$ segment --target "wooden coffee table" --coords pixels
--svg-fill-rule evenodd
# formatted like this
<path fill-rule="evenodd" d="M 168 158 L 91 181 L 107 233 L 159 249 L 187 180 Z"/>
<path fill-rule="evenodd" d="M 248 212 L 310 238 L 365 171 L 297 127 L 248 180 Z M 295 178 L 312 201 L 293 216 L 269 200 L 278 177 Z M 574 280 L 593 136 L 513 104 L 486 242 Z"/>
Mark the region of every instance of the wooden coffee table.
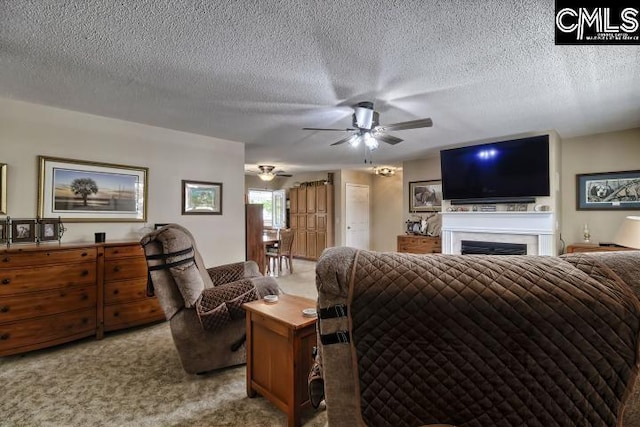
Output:
<path fill-rule="evenodd" d="M 299 426 L 301 409 L 310 407 L 307 384 L 307 379 L 312 363 L 312 349 L 316 344 L 316 318 L 303 317 L 302 309 L 316 307 L 316 301 L 307 298 L 291 295 L 280 295 L 277 303 L 270 304 L 260 300 L 243 304 L 246 314 L 247 328 L 247 395 L 254 398 L 257 392 L 287 414 L 288 426 Z"/>

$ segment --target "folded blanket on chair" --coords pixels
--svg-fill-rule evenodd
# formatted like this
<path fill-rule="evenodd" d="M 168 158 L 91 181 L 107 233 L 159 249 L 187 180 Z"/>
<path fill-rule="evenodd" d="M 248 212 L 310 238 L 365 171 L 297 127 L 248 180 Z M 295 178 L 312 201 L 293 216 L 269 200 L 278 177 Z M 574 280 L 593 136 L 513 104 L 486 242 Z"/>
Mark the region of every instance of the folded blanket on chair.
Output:
<path fill-rule="evenodd" d="M 202 325 L 205 330 L 215 330 L 223 327 L 233 320 L 245 317 L 244 310 L 240 307 L 244 303 L 258 299 L 258 294 L 254 285 L 251 280 L 246 279 L 235 282 L 206 289 L 202 293 L 195 306 L 199 318 Z"/>

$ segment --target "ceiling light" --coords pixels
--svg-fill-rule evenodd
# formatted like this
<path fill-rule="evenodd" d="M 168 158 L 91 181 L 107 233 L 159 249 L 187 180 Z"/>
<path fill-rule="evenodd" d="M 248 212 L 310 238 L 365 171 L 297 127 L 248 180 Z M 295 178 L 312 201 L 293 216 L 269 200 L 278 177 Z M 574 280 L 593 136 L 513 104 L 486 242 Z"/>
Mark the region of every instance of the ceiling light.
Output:
<path fill-rule="evenodd" d="M 374 170 L 376 174 L 385 177 L 390 177 L 396 174 L 396 168 L 384 166 L 385 167 L 376 167 Z"/>
<path fill-rule="evenodd" d="M 272 181 L 275 177 L 276 175 L 270 172 L 268 173 L 259 173 L 258 176 L 261 180 L 266 181 Z"/>
<path fill-rule="evenodd" d="M 351 146 L 355 148 L 356 147 L 359 145 L 361 139 L 360 135 L 356 134 L 354 135 L 353 135 L 349 141 L 348 141 Z"/>
<path fill-rule="evenodd" d="M 273 166 L 259 165 L 258 167 L 260 171 L 258 174 L 258 176 L 261 180 L 266 181 L 272 181 L 276 176 L 276 174 L 272 171 L 276 168 Z"/>
<path fill-rule="evenodd" d="M 363 136 L 364 142 L 367 147 L 372 151 L 376 150 L 378 148 L 379 144 L 376 138 L 374 137 L 369 133 L 365 133 Z"/>

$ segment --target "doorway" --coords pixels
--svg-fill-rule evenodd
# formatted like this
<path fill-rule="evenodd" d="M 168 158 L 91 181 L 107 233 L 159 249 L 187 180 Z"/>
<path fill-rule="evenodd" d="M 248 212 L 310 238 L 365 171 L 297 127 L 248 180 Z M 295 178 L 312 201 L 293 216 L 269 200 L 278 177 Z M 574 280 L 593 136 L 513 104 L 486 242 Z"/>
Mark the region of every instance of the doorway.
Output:
<path fill-rule="evenodd" d="M 345 206 L 345 226 L 346 246 L 353 247 L 359 249 L 369 249 L 370 243 L 370 231 L 369 216 L 370 212 L 369 197 L 369 185 L 354 184 L 346 183 L 345 197 L 346 201 Z"/>

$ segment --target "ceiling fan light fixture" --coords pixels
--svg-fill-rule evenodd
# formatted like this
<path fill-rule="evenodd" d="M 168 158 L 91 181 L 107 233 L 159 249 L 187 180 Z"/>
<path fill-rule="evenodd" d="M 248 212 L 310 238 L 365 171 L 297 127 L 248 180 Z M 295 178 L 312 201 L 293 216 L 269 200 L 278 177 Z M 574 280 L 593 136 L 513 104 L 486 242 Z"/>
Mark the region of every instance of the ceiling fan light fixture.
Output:
<path fill-rule="evenodd" d="M 258 168 L 261 171 L 258 173 L 258 177 L 263 181 L 272 181 L 276 176 L 276 174 L 272 171 L 276 168 L 273 166 L 259 165 Z"/>
<path fill-rule="evenodd" d="M 382 166 L 384 167 L 376 167 L 374 170 L 376 175 L 379 175 L 385 177 L 389 177 L 394 176 L 396 172 L 396 168 L 392 167 Z"/>
<path fill-rule="evenodd" d="M 358 147 L 359 144 L 361 139 L 360 135 L 356 135 L 358 134 L 354 135 L 353 135 L 349 141 L 348 141 L 350 145 L 354 148 Z"/>
<path fill-rule="evenodd" d="M 262 181 L 272 181 L 275 177 L 276 176 L 274 173 L 270 172 L 266 172 L 264 173 L 259 173 L 258 176 Z"/>
<path fill-rule="evenodd" d="M 377 140 L 374 136 L 369 133 L 365 133 L 363 136 L 364 142 L 368 149 L 372 151 L 377 149 L 379 145 L 378 141 Z"/>
<path fill-rule="evenodd" d="M 369 102 L 360 102 L 354 109 L 355 123 L 358 128 L 363 129 L 369 130 L 372 126 L 374 113 L 373 108 L 373 103 Z"/>

